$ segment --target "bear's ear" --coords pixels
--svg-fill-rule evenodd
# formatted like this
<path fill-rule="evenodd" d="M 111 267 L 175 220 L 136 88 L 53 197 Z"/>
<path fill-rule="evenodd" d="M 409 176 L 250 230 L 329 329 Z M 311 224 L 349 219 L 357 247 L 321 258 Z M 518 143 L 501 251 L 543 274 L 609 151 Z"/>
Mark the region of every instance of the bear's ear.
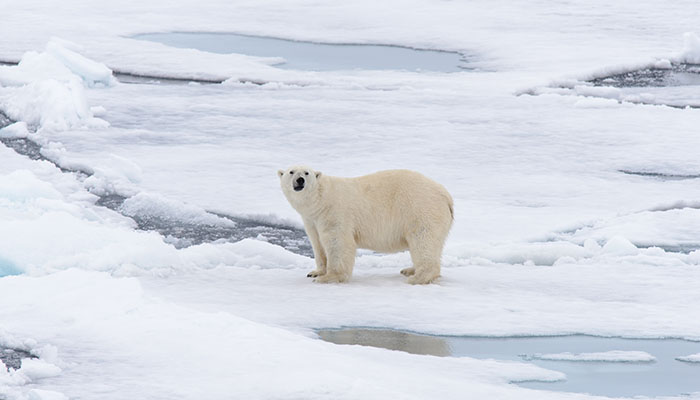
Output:
<path fill-rule="evenodd" d="M 284 171 L 280 169 L 280 170 L 277 171 L 278 175 L 280 178 L 284 175 Z"/>
<path fill-rule="evenodd" d="M 318 178 L 323 174 L 319 171 L 315 172 L 316 179 L 317 178 Z"/>

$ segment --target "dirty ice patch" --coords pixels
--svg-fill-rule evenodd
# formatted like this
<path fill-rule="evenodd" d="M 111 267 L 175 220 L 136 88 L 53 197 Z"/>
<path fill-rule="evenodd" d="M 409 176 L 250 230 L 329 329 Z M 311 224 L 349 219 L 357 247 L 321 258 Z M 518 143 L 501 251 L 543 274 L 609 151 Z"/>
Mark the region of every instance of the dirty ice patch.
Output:
<path fill-rule="evenodd" d="M 570 353 L 570 352 L 546 354 L 535 354 L 527 358 L 552 361 L 569 361 L 592 362 L 652 362 L 656 360 L 656 358 L 650 354 L 642 351 L 630 351 L 612 350 L 614 351 L 583 353 Z"/>
<path fill-rule="evenodd" d="M 85 87 L 100 86 L 108 86 L 113 84 L 112 72 L 107 67 L 86 58 L 65 47 L 63 41 L 53 40 L 48 43 L 45 51 L 40 53 L 32 51 L 25 53 L 17 66 L 0 66 L 0 109 L 12 119 L 16 121 L 23 121 L 39 129 L 64 130 L 75 128 L 103 128 L 109 125 L 106 121 L 95 117 L 87 102 Z"/>

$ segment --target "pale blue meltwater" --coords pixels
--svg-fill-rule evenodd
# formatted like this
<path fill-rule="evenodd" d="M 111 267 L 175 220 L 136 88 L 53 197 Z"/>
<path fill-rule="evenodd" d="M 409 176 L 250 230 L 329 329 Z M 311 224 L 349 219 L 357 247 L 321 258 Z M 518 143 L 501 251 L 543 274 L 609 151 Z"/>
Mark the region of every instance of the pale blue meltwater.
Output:
<path fill-rule="evenodd" d="M 22 271 L 17 268 L 13 263 L 0 257 L 0 277 L 11 275 L 18 275 L 22 273 Z"/>
<path fill-rule="evenodd" d="M 423 335 L 391 330 L 369 329 L 318 330 L 321 339 L 338 344 L 353 344 L 379 347 L 419 354 L 459 357 L 464 356 L 481 359 L 513 360 L 532 363 L 544 368 L 566 373 L 566 380 L 555 382 L 517 382 L 521 386 L 534 389 L 586 393 L 597 395 L 617 397 L 681 395 L 700 391 L 700 364 L 678 361 L 678 357 L 700 353 L 700 342 L 671 339 L 636 339 L 606 338 L 582 335 L 543 337 L 517 337 L 495 338 L 437 336 Z M 569 361 L 552 361 L 533 359 L 535 355 L 569 353 L 599 353 L 611 351 L 625 351 L 644 352 L 654 357 L 655 361 L 635 362 Z"/>
<path fill-rule="evenodd" d="M 287 69 L 318 71 L 347 70 L 388 70 L 457 72 L 471 69 L 467 63 L 467 55 L 457 52 L 433 50 L 422 50 L 399 46 L 354 44 L 332 44 L 297 41 L 275 38 L 224 33 L 174 32 L 172 33 L 148 33 L 131 36 L 135 39 L 157 42 L 174 47 L 195 49 L 209 52 L 226 54 L 233 53 L 263 57 L 281 57 L 286 61 L 275 66 Z"/>

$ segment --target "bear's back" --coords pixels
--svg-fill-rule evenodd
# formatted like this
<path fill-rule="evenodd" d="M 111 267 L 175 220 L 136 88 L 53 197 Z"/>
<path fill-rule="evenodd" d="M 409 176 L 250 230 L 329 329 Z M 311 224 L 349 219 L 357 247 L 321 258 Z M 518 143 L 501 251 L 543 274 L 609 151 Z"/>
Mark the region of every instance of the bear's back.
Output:
<path fill-rule="evenodd" d="M 398 219 L 411 224 L 415 223 L 415 219 L 432 218 L 439 218 L 448 210 L 452 219 L 453 199 L 444 186 L 417 172 L 409 170 L 386 170 L 352 179 L 358 184 L 358 190 L 366 201 L 364 206 L 374 217 L 387 218 L 391 220 Z"/>

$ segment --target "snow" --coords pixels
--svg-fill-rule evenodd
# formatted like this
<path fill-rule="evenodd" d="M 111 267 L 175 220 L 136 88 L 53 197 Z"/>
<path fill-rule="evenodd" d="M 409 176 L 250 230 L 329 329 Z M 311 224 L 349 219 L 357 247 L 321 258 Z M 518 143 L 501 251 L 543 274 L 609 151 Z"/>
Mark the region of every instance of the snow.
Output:
<path fill-rule="evenodd" d="M 693 363 L 700 363 L 700 353 L 696 353 L 698 354 L 694 354 L 686 356 L 677 357 L 676 359 L 680 361 L 688 362 Z"/>
<path fill-rule="evenodd" d="M 21 373 L 31 381 L 52 377 L 60 375 L 62 371 L 58 366 L 49 363 L 40 359 L 26 358 L 22 360 L 22 365 L 18 372 Z"/>
<path fill-rule="evenodd" d="M 652 362 L 656 360 L 656 358 L 650 354 L 642 351 L 628 351 L 614 350 L 613 351 L 586 353 L 572 353 L 568 352 L 548 354 L 535 354 L 530 357 L 536 359 L 554 361 L 582 361 L 589 362 L 593 361 L 598 362 Z"/>
<path fill-rule="evenodd" d="M 602 250 L 604 253 L 618 255 L 622 256 L 625 255 L 634 255 L 638 253 L 637 247 L 624 237 L 620 236 L 615 236 L 608 241 L 603 247 Z"/>
<path fill-rule="evenodd" d="M 108 125 L 106 121 L 94 117 L 88 105 L 84 86 L 109 85 L 113 83 L 112 73 L 107 67 L 86 58 L 65 47 L 65 41 L 52 40 L 47 43 L 45 52 L 28 51 L 22 58 L 17 66 L 0 66 L 0 108 L 10 117 L 42 129 L 53 130 L 63 130 L 71 128 L 86 127 L 96 128 Z"/>
<path fill-rule="evenodd" d="M 141 192 L 127 199 L 121 206 L 120 211 L 125 215 L 133 217 L 139 215 L 156 216 L 169 219 L 174 218 L 187 223 L 196 223 L 209 225 L 236 226 L 235 222 L 206 212 L 198 207 L 192 206 L 166 198 L 160 195 Z"/>
<path fill-rule="evenodd" d="M 28 393 L 29 400 L 69 400 L 66 396 L 59 392 L 37 389 L 31 389 Z"/>
<path fill-rule="evenodd" d="M 0 138 L 4 138 L 8 139 L 13 138 L 26 138 L 29 134 L 28 128 L 26 122 L 22 121 L 11 124 L 1 129 L 0 130 Z"/>
<path fill-rule="evenodd" d="M 689 104 L 695 87 L 647 88 L 642 92 L 590 86 L 584 80 L 647 66 L 667 69 L 672 61 L 698 62 L 696 24 L 700 11 L 693 1 L 659 2 L 444 2 L 433 0 L 331 3 L 294 1 L 200 1 L 107 3 L 70 0 L 57 9 L 29 0 L 5 6 L 0 60 L 20 62 L 15 66 L 0 66 L 0 110 L 15 122 L 0 131 L 0 140 L 28 138 L 41 145 L 43 156 L 76 173 L 63 172 L 50 162 L 29 160 L 0 144 L 0 345 L 27 350 L 37 357 L 17 371 L 0 370 L 0 399 L 102 398 L 106 399 L 283 398 L 326 399 L 425 398 L 587 399 L 593 396 L 523 389 L 508 382 L 564 379 L 564 375 L 526 363 L 422 356 L 354 346 L 341 347 L 319 341 L 312 329 L 351 326 L 383 327 L 434 334 L 496 336 L 581 334 L 643 338 L 673 337 L 699 340 L 700 266 L 698 159 L 700 114 L 694 110 L 631 103 Z M 314 260 L 260 240 L 206 243 L 177 250 L 157 233 L 138 231 L 129 216 L 154 216 L 176 222 L 233 227 L 235 223 L 208 211 L 297 226 L 302 222 L 280 193 L 276 170 L 302 161 L 330 175 L 354 176 L 389 168 L 417 169 L 446 186 L 455 199 L 455 222 L 443 256 L 443 275 L 436 285 L 413 287 L 397 272 L 411 263 L 408 253 L 389 255 L 361 252 L 350 284 L 318 286 L 305 277 Z M 129 38 L 143 32 L 233 31 L 237 33 L 334 43 L 372 43 L 472 53 L 475 71 L 446 74 L 387 71 L 314 72 L 274 68 L 277 59 L 179 49 Z M 112 71 L 161 76 L 226 80 L 220 85 L 165 85 L 121 84 L 112 77 Z M 98 197 L 116 193 L 128 197 L 119 212 L 96 205 Z"/>
<path fill-rule="evenodd" d="M 46 52 L 54 57 L 64 65 L 74 74 L 82 78 L 85 84 L 89 86 L 94 86 L 101 85 L 108 86 L 113 84 L 115 80 L 112 75 L 112 71 L 103 64 L 94 61 L 87 58 L 76 52 L 83 49 L 74 43 L 68 42 L 64 40 L 58 40 L 54 39 L 49 41 L 46 48 Z"/>
<path fill-rule="evenodd" d="M 680 54 L 678 58 L 683 61 L 692 64 L 700 64 L 700 38 L 693 32 L 686 32 L 684 35 L 684 42 L 683 49 Z"/>

